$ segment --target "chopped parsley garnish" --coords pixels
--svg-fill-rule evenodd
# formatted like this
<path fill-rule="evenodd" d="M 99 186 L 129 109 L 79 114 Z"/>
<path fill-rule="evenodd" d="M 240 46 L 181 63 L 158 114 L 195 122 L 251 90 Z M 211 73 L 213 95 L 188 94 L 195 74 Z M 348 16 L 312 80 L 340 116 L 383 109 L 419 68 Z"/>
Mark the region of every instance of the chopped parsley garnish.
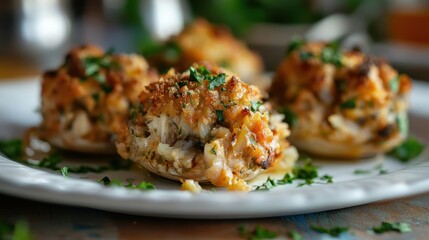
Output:
<path fill-rule="evenodd" d="M 277 184 L 280 185 L 291 184 L 295 178 L 288 173 L 286 174 L 285 174 L 283 178 L 277 181 Z"/>
<path fill-rule="evenodd" d="M 287 123 L 291 128 L 295 126 L 298 120 L 298 119 L 296 115 L 291 109 L 287 108 L 281 108 L 277 111 L 285 116 L 285 119 L 283 121 Z"/>
<path fill-rule="evenodd" d="M 402 135 L 407 136 L 408 134 L 408 130 L 409 126 L 408 117 L 406 113 L 401 113 L 397 115 L 396 120 L 397 125 L 399 130 Z"/>
<path fill-rule="evenodd" d="M 11 140 L 1 140 L 0 143 L 0 152 L 4 154 L 7 157 L 14 160 L 21 161 L 23 157 L 24 152 L 23 149 L 23 144 L 22 140 L 18 139 L 15 139 Z"/>
<path fill-rule="evenodd" d="M 292 40 L 287 47 L 286 51 L 286 55 L 288 55 L 294 51 L 300 49 L 304 44 L 305 46 L 306 42 L 304 39 L 298 38 L 296 38 Z"/>
<path fill-rule="evenodd" d="M 333 42 L 326 44 L 326 45 L 322 50 L 321 55 L 321 57 L 320 55 L 322 62 L 327 63 L 329 63 L 334 65 L 337 67 L 341 67 L 342 65 L 342 60 L 341 62 L 342 55 L 341 51 L 337 42 Z"/>
<path fill-rule="evenodd" d="M 277 234 L 275 232 L 268 230 L 263 227 L 259 225 L 256 225 L 253 231 L 249 231 L 245 226 L 240 226 L 238 229 L 239 233 L 241 237 L 246 239 L 255 240 L 271 239 L 276 238 Z"/>
<path fill-rule="evenodd" d="M 354 170 L 354 174 L 358 175 L 363 174 L 370 174 L 374 172 L 375 171 L 377 171 L 379 175 L 387 174 L 388 172 L 388 170 L 384 169 L 382 164 L 378 164 L 378 165 L 371 169 L 358 169 Z"/>
<path fill-rule="evenodd" d="M 308 160 L 307 160 L 300 166 L 298 165 L 294 167 L 293 172 L 294 175 L 296 179 L 306 180 L 306 182 L 311 182 L 316 178 L 318 177 L 318 173 L 317 168 L 314 164 L 313 166 L 311 159 Z"/>
<path fill-rule="evenodd" d="M 187 86 L 188 83 L 185 81 L 182 81 L 178 82 L 179 89 L 180 88 L 184 87 L 182 86 Z"/>
<path fill-rule="evenodd" d="M 304 61 L 310 59 L 314 57 L 314 54 L 308 51 L 301 51 L 300 50 L 299 55 L 300 60 Z"/>
<path fill-rule="evenodd" d="M 396 75 L 396 76 L 389 80 L 389 86 L 390 90 L 394 93 L 397 93 L 399 91 L 400 83 L 400 75 Z"/>
<path fill-rule="evenodd" d="M 354 169 L 354 174 L 358 175 L 363 174 L 371 174 L 372 172 L 371 170 L 365 169 L 356 169 L 355 171 Z"/>
<path fill-rule="evenodd" d="M 340 108 L 343 109 L 352 109 L 356 108 L 357 104 L 356 106 L 356 98 L 352 98 L 340 104 Z"/>
<path fill-rule="evenodd" d="M 56 153 L 53 153 L 42 159 L 36 166 L 53 170 L 57 170 L 61 169 L 57 166 L 62 160 L 60 154 Z"/>
<path fill-rule="evenodd" d="M 269 177 L 267 178 L 266 182 L 255 188 L 256 191 L 263 190 L 269 190 L 281 185 L 292 184 L 295 180 L 299 180 L 303 181 L 296 186 L 301 187 L 305 185 L 310 185 L 314 183 L 318 183 L 322 184 L 333 183 L 333 177 L 329 175 L 323 175 L 322 177 L 318 177 L 318 173 L 317 168 L 312 162 L 310 158 L 306 158 L 305 162 L 301 165 L 295 166 L 291 173 L 285 174 L 283 178 L 279 180 L 273 179 Z"/>
<path fill-rule="evenodd" d="M 337 237 L 341 235 L 343 233 L 348 232 L 349 228 L 347 227 L 340 227 L 326 228 L 318 226 L 311 225 L 310 228 L 314 231 L 318 232 L 319 233 L 329 234 L 330 236 Z"/>
<path fill-rule="evenodd" d="M 381 234 L 386 232 L 395 231 L 400 233 L 404 233 L 411 232 L 412 230 L 412 229 L 408 223 L 400 223 L 398 222 L 396 223 L 382 222 L 380 226 L 372 228 L 373 232 L 379 234 Z"/>
<path fill-rule="evenodd" d="M 256 191 L 261 190 L 269 190 L 277 186 L 277 180 L 273 179 L 272 180 L 269 176 L 266 181 L 266 182 L 261 185 L 256 187 L 255 189 Z"/>
<path fill-rule="evenodd" d="M 420 155 L 423 151 L 425 147 L 424 145 L 415 138 L 413 137 L 409 137 L 409 138 L 405 140 L 402 144 L 398 146 L 389 152 L 388 155 L 389 155 L 399 160 L 404 163 L 410 161 L 410 160 L 415 158 Z"/>
<path fill-rule="evenodd" d="M 293 231 L 289 231 L 288 236 L 293 240 L 303 240 L 303 238 L 297 231 L 291 230 Z"/>
<path fill-rule="evenodd" d="M 216 150 L 216 149 L 214 146 L 211 150 L 211 152 L 213 155 L 217 155 Z"/>
<path fill-rule="evenodd" d="M 325 175 L 321 177 L 320 180 L 326 181 L 326 183 L 333 183 L 333 177 L 330 175 Z"/>
<path fill-rule="evenodd" d="M 221 73 L 216 76 L 209 78 L 209 82 L 208 89 L 211 90 L 212 90 L 217 87 L 220 86 L 225 83 L 226 75 L 225 73 Z"/>
<path fill-rule="evenodd" d="M 111 87 L 107 84 L 106 80 L 105 75 L 101 74 L 101 70 L 103 69 L 107 70 L 108 69 L 115 69 L 119 68 L 119 63 L 113 60 L 112 60 L 111 56 L 112 52 L 110 51 L 111 52 L 106 52 L 106 54 L 102 56 L 98 57 L 92 56 L 86 57 L 82 59 L 82 63 L 84 68 L 84 78 L 81 80 L 84 81 L 88 79 L 88 78 L 92 78 L 96 80 L 100 85 L 104 91 L 109 92 L 111 91 Z"/>
<path fill-rule="evenodd" d="M 204 79 L 205 75 L 202 74 L 193 67 L 190 67 L 189 72 L 190 70 L 190 81 L 195 82 L 199 82 L 197 83 L 202 84 L 202 82 Z"/>
<path fill-rule="evenodd" d="M 194 67 L 190 67 L 189 72 L 190 70 L 190 81 L 194 82 L 198 82 L 200 85 L 205 80 L 209 82 L 208 87 L 209 90 L 213 90 L 213 89 L 222 85 L 226 82 L 226 75 L 225 73 L 221 73 L 217 75 L 214 75 L 209 72 L 205 67 L 201 66 L 196 69 Z"/>
<path fill-rule="evenodd" d="M 223 110 L 215 110 L 217 118 L 217 120 L 220 122 L 218 123 L 223 123 L 224 121 L 224 119 Z"/>
<path fill-rule="evenodd" d="M 251 111 L 254 112 L 258 111 L 259 107 L 263 104 L 262 103 L 261 101 L 251 101 Z"/>
<path fill-rule="evenodd" d="M 68 177 L 68 173 L 69 167 L 67 166 L 65 166 L 61 168 L 61 172 L 64 177 Z"/>
<path fill-rule="evenodd" d="M 24 240 L 28 240 L 32 239 L 29 228 L 28 223 L 25 221 L 20 220 L 13 224 L 13 223 L 8 222 L 1 220 L 0 221 L 0 239 Z"/>
<path fill-rule="evenodd" d="M 155 185 L 149 182 L 145 181 L 143 181 L 136 185 L 133 183 L 134 179 L 129 179 L 125 180 L 128 182 L 125 184 L 123 184 L 120 180 L 114 179 L 112 180 L 108 177 L 106 176 L 99 180 L 98 181 L 98 182 L 106 186 L 113 186 L 124 187 L 130 189 L 136 189 L 144 191 L 150 190 L 154 190 L 156 189 Z"/>

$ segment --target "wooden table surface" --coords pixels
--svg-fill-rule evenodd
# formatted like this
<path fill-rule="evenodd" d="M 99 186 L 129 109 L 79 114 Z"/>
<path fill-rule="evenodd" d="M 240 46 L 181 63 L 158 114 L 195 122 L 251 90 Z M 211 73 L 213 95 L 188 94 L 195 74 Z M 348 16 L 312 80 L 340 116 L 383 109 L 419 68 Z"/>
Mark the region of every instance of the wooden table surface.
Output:
<path fill-rule="evenodd" d="M 45 203 L 22 199 L 4 195 L 0 195 L 0 220 L 14 222 L 18 220 L 23 220 L 29 223 L 31 233 L 33 238 L 46 240 L 53 239 L 184 239 L 241 239 L 238 229 L 241 225 L 253 230 L 258 225 L 278 233 L 277 239 L 288 239 L 286 234 L 291 230 L 298 231 L 306 239 L 429 239 L 429 193 L 397 200 L 381 202 L 343 209 L 317 213 L 270 218 L 256 219 L 222 220 L 198 220 L 159 218 L 129 215 L 115 213 L 79 207 L 74 207 Z M 376 235 L 367 230 L 375 226 L 379 226 L 382 221 L 410 223 L 413 232 L 400 234 L 395 232 Z M 328 235 L 316 233 L 310 229 L 311 225 L 328 227 L 343 226 L 350 227 L 349 233 L 342 234 L 339 238 L 333 238 Z"/>

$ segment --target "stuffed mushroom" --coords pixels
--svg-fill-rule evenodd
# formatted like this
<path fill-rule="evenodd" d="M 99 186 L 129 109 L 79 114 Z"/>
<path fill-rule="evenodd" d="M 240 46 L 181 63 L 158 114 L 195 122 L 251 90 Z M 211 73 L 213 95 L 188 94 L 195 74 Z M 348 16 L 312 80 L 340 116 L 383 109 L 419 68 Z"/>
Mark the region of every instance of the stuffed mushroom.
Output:
<path fill-rule="evenodd" d="M 291 44 L 286 57 L 277 69 L 270 91 L 271 100 L 278 110 L 283 112 L 291 126 L 291 141 L 297 148 L 319 156 L 341 158 L 357 158 L 370 156 L 388 151 L 402 142 L 408 132 L 407 115 L 408 104 L 407 99 L 411 86 L 411 82 L 408 76 L 400 74 L 382 59 L 366 55 L 358 51 L 343 51 L 334 43 L 307 43 L 303 41 L 296 41 Z"/>
<path fill-rule="evenodd" d="M 171 38 L 160 47 L 145 52 L 151 65 L 156 66 L 161 70 L 167 70 L 172 67 L 181 72 L 186 70 L 195 62 L 199 63 L 206 61 L 220 65 L 233 71 L 240 75 L 244 81 L 250 81 L 256 76 L 260 74 L 263 70 L 263 66 L 260 57 L 251 51 L 241 42 L 232 35 L 227 28 L 215 26 L 203 19 L 198 19 L 191 23 L 179 34 Z"/>
<path fill-rule="evenodd" d="M 150 93 L 148 99 L 142 99 L 140 106 L 136 108 L 134 116 L 131 120 L 128 128 L 124 128 L 117 141 L 117 148 L 120 155 L 126 159 L 130 159 L 154 173 L 173 180 L 194 180 L 198 182 L 207 182 L 233 190 L 251 190 L 246 182 L 264 171 L 274 169 L 286 172 L 292 168 L 296 155 L 288 155 L 287 151 L 291 149 L 286 139 L 289 134 L 287 124 L 282 122 L 282 115 L 276 114 L 270 115 L 268 111 L 269 105 L 262 104 L 261 96 L 258 89 L 241 81 L 238 76 L 214 65 L 199 66 L 195 65 L 183 73 L 177 73 L 172 69 L 157 82 L 151 84 L 148 88 Z"/>
<path fill-rule="evenodd" d="M 122 124 L 126 124 L 130 108 L 137 103 L 140 97 L 144 97 L 145 86 L 152 82 L 157 80 L 157 73 L 149 69 L 146 60 L 137 55 L 114 54 L 110 52 L 106 52 L 95 46 L 83 46 L 71 50 L 67 56 L 64 64 L 56 70 L 47 72 L 43 75 L 41 112 L 43 119 L 40 129 L 41 135 L 54 145 L 67 150 L 98 153 L 115 152 L 112 140 L 115 130 L 120 128 Z"/>

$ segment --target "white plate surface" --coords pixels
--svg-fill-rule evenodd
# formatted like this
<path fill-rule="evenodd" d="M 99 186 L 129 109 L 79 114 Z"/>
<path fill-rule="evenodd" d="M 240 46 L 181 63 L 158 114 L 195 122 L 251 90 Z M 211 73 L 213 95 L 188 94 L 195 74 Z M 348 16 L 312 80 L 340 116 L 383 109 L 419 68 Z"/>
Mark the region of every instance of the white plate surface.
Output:
<path fill-rule="evenodd" d="M 135 169 L 127 171 L 114 171 L 98 174 L 72 175 L 67 178 L 56 172 L 25 166 L 0 156 L 0 192 L 25 198 L 55 203 L 88 207 L 118 212 L 142 215 L 193 218 L 239 218 L 277 216 L 322 211 L 359 205 L 371 202 L 402 197 L 429 191 L 429 156 L 427 149 L 420 157 L 405 165 L 387 157 L 379 157 L 350 162 L 328 161 L 314 161 L 320 167 L 319 174 L 331 174 L 334 178 L 334 184 L 315 184 L 311 186 L 298 187 L 294 184 L 276 188 L 270 191 L 260 191 L 247 193 L 231 192 L 220 190 L 215 192 L 209 191 L 197 194 L 178 190 L 179 184 L 154 178 L 146 173 Z M 36 110 L 39 105 L 39 81 L 33 79 L 14 81 L 0 81 L 0 139 L 18 138 L 28 128 L 37 125 L 40 121 L 40 117 Z M 416 82 L 411 97 L 412 106 L 410 114 L 411 132 L 426 143 L 429 143 L 429 84 Z M 105 187 L 95 181 L 106 175 L 113 179 L 135 178 L 137 182 L 143 179 L 153 181 L 158 190 L 145 192 L 112 187 Z M 376 170 L 373 174 L 359 175 L 354 174 L 355 169 L 372 169 L 381 163 L 390 172 L 379 176 Z"/>

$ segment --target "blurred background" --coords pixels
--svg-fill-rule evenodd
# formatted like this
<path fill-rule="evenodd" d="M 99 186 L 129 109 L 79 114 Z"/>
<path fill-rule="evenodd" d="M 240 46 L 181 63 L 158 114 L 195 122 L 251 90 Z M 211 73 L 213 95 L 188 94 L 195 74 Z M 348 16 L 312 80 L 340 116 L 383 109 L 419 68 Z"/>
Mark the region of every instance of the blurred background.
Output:
<path fill-rule="evenodd" d="M 75 0 L 2 0 L 0 7 L 0 78 L 10 78 L 36 75 L 45 70 L 54 68 L 61 65 L 64 54 L 73 46 L 88 43 L 97 44 L 107 48 L 113 47 L 119 52 L 140 52 L 151 43 L 166 40 L 169 36 L 179 33 L 186 23 L 197 17 L 203 17 L 214 23 L 228 26 L 234 34 L 262 56 L 267 71 L 274 70 L 283 56 L 288 41 L 294 37 L 301 36 L 311 40 L 333 40 L 340 39 L 345 47 L 358 47 L 366 52 L 384 57 L 394 65 L 400 72 L 404 72 L 417 79 L 429 79 L 429 0 L 244 0 L 95 0 L 91 1 Z"/>

